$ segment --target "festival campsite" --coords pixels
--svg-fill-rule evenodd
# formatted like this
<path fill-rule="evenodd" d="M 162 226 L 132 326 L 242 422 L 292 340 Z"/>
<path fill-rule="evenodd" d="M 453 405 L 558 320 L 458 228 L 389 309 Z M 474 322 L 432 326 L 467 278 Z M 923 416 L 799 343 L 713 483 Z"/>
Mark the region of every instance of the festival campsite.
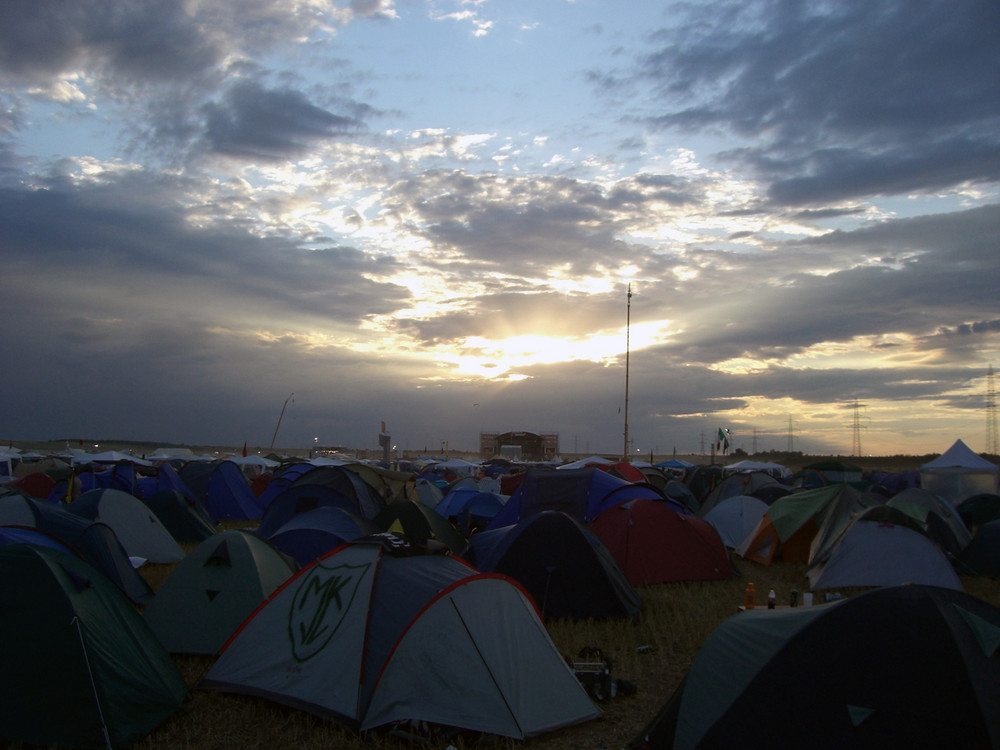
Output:
<path fill-rule="evenodd" d="M 33 746 L 451 748 L 625 748 L 796 747 L 823 737 L 829 747 L 886 747 L 905 736 L 907 747 L 996 747 L 1000 741 L 1000 592 L 990 560 L 1000 559 L 1000 501 L 993 464 L 958 450 L 917 468 L 946 493 L 890 489 L 889 472 L 822 476 L 822 469 L 790 471 L 779 479 L 757 468 L 642 467 L 633 473 L 614 461 L 558 466 L 484 461 L 457 478 L 433 459 L 391 469 L 355 460 L 353 468 L 300 458 L 256 464 L 207 459 L 102 465 L 49 468 L 49 482 L 0 484 L 0 573 L 8 615 L 0 619 L 9 644 L 1 658 L 9 688 L 0 707 L 0 739 Z M 43 700 L 23 675 L 41 675 L 73 686 L 74 701 Z M 753 607 L 745 595 L 750 583 L 757 589 Z M 678 481 L 688 492 L 664 491 Z M 940 685 L 951 685 L 944 706 Z"/>

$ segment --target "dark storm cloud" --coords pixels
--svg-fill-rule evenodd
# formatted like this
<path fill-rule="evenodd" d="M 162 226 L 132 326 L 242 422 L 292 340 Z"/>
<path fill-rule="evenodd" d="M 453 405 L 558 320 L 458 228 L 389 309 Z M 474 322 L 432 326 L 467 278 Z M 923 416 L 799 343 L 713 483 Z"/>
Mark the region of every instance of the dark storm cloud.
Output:
<path fill-rule="evenodd" d="M 304 39 L 320 24 L 338 25 L 355 17 L 385 17 L 391 10 L 391 3 L 384 0 L 354 0 L 347 15 L 330 5 L 334 18 L 318 7 L 303 13 L 299 3 L 282 0 L 242 0 L 236 3 L 209 2 L 193 4 L 179 0 L 84 0 L 66 3 L 61 0 L 12 0 L 0 4 L 0 80 L 38 83 L 78 68 L 120 83 L 144 84 L 173 80 L 189 86 L 191 76 L 209 72 L 231 57 L 251 56 L 296 39 Z"/>
<path fill-rule="evenodd" d="M 222 36 L 209 34 L 198 18 L 185 12 L 184 3 L 169 0 L 155 3 L 102 0 L 68 3 L 57 0 L 0 3 L 0 78 L 38 83 L 80 67 L 116 79 L 140 82 L 170 79 L 195 74 L 219 63 L 227 50 L 218 43 Z"/>
<path fill-rule="evenodd" d="M 691 13 L 688 23 L 652 36 L 656 50 L 641 58 L 641 74 L 652 84 L 670 109 L 650 119 L 656 126 L 689 130 L 720 128 L 761 141 L 761 145 L 731 152 L 728 157 L 752 166 L 772 184 L 771 197 L 775 202 L 800 205 L 954 186 L 969 181 L 1000 179 L 1000 100 L 995 91 L 1000 76 L 1000 5 L 979 0 L 919 3 L 897 2 L 821 4 L 792 0 L 763 0 L 759 2 L 686 6 Z"/>
<path fill-rule="evenodd" d="M 180 201 L 187 183 L 139 174 L 83 190 L 54 180 L 47 190 L 7 190 L 0 201 L 0 222 L 6 228 L 0 243 L 12 296 L 21 296 L 19 289 L 46 288 L 52 316 L 58 315 L 63 299 L 72 298 L 99 314 L 127 317 L 140 313 L 143 306 L 182 304 L 186 298 L 197 299 L 201 314 L 220 321 L 253 319 L 282 321 L 293 315 L 355 323 L 366 315 L 388 312 L 405 303 L 410 293 L 402 287 L 368 280 L 365 275 L 385 271 L 388 261 L 374 259 L 353 248 L 333 245 L 318 249 L 306 249 L 289 239 L 256 237 L 236 222 L 199 230 L 190 228 Z"/>
<path fill-rule="evenodd" d="M 704 251 L 689 253 L 689 262 L 702 268 L 705 277 L 696 284 L 680 284 L 672 294 L 661 294 L 663 318 L 682 318 L 684 331 L 664 346 L 672 355 L 686 362 L 712 364 L 739 357 L 761 360 L 778 360 L 825 342 L 846 342 L 861 336 L 875 337 L 897 334 L 926 338 L 944 324 L 952 328 L 968 321 L 982 320 L 983 310 L 1000 311 L 996 296 L 995 236 L 1000 230 L 1000 207 L 992 206 L 968 211 L 885 222 L 851 232 L 838 231 L 816 239 L 779 244 L 767 255 L 753 257 Z M 811 270 L 825 262 L 832 269 L 822 274 Z M 944 342 L 924 346 L 942 348 Z"/>
<path fill-rule="evenodd" d="M 230 87 L 220 103 L 209 103 L 204 106 L 205 124 L 205 139 L 210 150 L 220 154 L 252 159 L 279 160 L 302 154 L 316 141 L 356 132 L 362 127 L 361 121 L 354 116 L 334 113 L 313 104 L 299 91 L 266 89 L 254 82 L 242 82 Z M 354 104 L 352 109 L 363 109 Z"/>

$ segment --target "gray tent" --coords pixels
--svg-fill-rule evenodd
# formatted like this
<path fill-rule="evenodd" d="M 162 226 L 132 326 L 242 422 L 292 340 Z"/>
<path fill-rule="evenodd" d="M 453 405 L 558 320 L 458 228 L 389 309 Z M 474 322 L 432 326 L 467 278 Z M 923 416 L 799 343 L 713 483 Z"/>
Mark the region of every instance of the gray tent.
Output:
<path fill-rule="evenodd" d="M 530 598 L 508 578 L 481 574 L 451 555 L 417 555 L 397 538 L 370 538 L 337 549 L 300 571 L 245 623 L 225 648 L 201 685 L 206 688 L 259 695 L 365 730 L 399 721 L 412 720 L 511 737 L 524 738 L 601 715 L 547 635 Z"/>
<path fill-rule="evenodd" d="M 124 491 L 113 489 L 96 489 L 86 492 L 66 507 L 69 511 L 86 519 L 103 523 L 111 527 L 129 556 L 142 558 L 155 563 L 171 564 L 179 562 L 185 556 L 182 549 L 151 508 L 136 497 Z"/>
<path fill-rule="evenodd" d="M 813 589 L 867 586 L 888 586 L 915 583 L 962 590 L 961 581 L 944 553 L 925 535 L 915 528 L 913 521 L 900 511 L 889 507 L 875 507 L 857 517 L 838 539 L 825 562 L 810 569 L 808 575 Z M 897 524 L 887 520 L 897 514 Z"/>
<path fill-rule="evenodd" d="M 171 653 L 216 654 L 236 628 L 277 588 L 294 574 L 297 568 L 294 562 L 267 542 L 251 534 L 237 530 L 228 530 L 219 533 L 201 543 L 180 562 L 163 583 L 143 614 L 145 621 L 166 649 Z"/>

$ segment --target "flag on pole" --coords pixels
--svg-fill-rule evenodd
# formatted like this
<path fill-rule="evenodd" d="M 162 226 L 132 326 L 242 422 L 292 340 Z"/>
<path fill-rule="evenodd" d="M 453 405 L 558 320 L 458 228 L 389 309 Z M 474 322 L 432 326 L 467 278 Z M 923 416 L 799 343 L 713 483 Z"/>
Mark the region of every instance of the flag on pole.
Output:
<path fill-rule="evenodd" d="M 731 433 L 729 429 L 719 428 L 717 438 L 717 450 L 720 450 L 724 453 L 728 452 L 728 449 L 730 445 L 728 437 Z"/>
<path fill-rule="evenodd" d="M 247 444 L 245 440 L 242 451 L 242 455 L 243 457 L 247 457 L 248 455 Z"/>

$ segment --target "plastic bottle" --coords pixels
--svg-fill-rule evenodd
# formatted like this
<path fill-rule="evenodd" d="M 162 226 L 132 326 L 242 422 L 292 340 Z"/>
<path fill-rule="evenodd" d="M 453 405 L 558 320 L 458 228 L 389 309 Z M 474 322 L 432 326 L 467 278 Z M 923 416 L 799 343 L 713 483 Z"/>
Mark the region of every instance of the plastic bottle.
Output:
<path fill-rule="evenodd" d="M 745 593 L 745 599 L 744 608 L 748 610 L 755 608 L 756 595 L 754 583 L 750 582 L 747 586 Z"/>
<path fill-rule="evenodd" d="M 767 600 L 767 609 L 775 609 L 776 603 L 776 593 L 774 589 L 775 588 L 771 588 L 768 595 Z"/>

